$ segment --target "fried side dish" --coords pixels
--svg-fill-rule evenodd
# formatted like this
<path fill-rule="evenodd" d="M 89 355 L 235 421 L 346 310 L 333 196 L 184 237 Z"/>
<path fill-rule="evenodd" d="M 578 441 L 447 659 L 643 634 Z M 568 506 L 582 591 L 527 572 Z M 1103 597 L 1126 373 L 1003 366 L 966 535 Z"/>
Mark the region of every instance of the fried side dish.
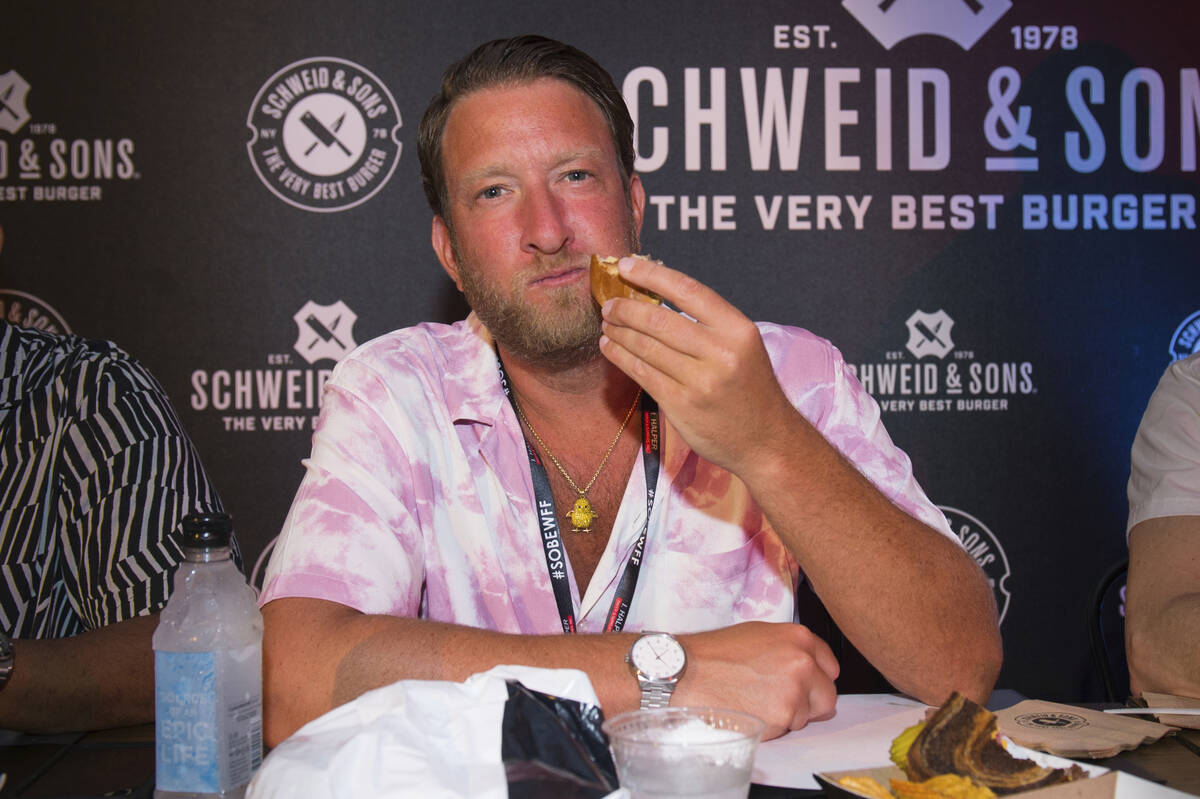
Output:
<path fill-rule="evenodd" d="M 875 799 L 896 799 L 886 788 L 873 778 L 864 776 L 846 776 L 838 779 L 838 784 L 850 790 Z"/>
<path fill-rule="evenodd" d="M 968 778 L 948 774 L 932 778 L 923 782 L 913 782 L 894 779 L 890 780 L 890 791 L 872 777 L 860 776 L 847 776 L 839 779 L 837 784 L 873 799 L 995 799 L 995 794 L 989 789 L 973 784 Z"/>
<path fill-rule="evenodd" d="M 899 799 L 995 799 L 996 794 L 988 788 L 974 784 L 969 778 L 953 774 L 943 774 L 919 783 L 893 779 L 890 783 L 892 792 Z"/>
<path fill-rule="evenodd" d="M 967 777 L 976 784 L 989 788 L 997 794 L 1002 795 L 1044 787 L 1087 777 L 1086 773 L 1075 764 L 1068 769 L 1046 769 L 1032 761 L 1013 757 L 998 740 L 996 716 L 988 710 L 956 692 L 924 725 L 907 750 L 905 771 L 911 781 L 924 781 L 943 774 L 955 774 Z"/>

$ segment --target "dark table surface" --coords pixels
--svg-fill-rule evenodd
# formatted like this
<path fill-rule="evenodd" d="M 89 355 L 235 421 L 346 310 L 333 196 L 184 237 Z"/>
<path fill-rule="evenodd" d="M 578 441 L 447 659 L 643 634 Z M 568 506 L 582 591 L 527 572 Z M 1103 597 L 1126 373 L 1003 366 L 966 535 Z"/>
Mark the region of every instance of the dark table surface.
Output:
<path fill-rule="evenodd" d="M 61 799 L 80 797 L 143 797 L 149 799 L 153 796 L 155 760 L 153 723 L 139 726 L 89 733 L 46 736 L 10 736 L 0 740 L 0 773 L 7 775 L 0 797 L 16 799 L 54 797 Z"/>
<path fill-rule="evenodd" d="M 52 736 L 10 736 L 0 739 L 0 771 L 7 775 L 0 797 L 16 799 L 98 799 L 102 797 L 153 797 L 154 727 L 149 725 L 90 733 Z M 1183 730 L 1153 743 L 1111 758 L 1090 761 L 1200 796 L 1200 730 Z M 821 796 L 821 791 L 804 791 L 755 785 L 749 795 L 754 799 L 780 799 Z"/>

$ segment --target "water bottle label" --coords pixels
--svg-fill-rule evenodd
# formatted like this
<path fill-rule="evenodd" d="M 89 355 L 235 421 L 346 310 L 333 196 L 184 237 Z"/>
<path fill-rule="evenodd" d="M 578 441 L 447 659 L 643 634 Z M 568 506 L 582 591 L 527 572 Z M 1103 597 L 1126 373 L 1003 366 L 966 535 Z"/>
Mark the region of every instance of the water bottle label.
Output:
<path fill-rule="evenodd" d="M 247 783 L 262 761 L 261 643 L 256 643 L 247 647 L 213 652 L 155 652 L 156 712 L 156 785 L 159 790 L 192 793 L 225 791 Z"/>
<path fill-rule="evenodd" d="M 159 790 L 183 792 L 216 792 L 221 790 L 217 742 L 218 738 L 216 672 L 216 654 L 209 652 L 158 652 L 155 657 L 156 709 L 156 786 Z"/>
<path fill-rule="evenodd" d="M 222 651 L 219 662 L 224 719 L 224 745 L 227 751 L 228 779 L 230 785 L 235 786 L 247 783 L 261 764 L 262 750 L 261 644 L 242 649 Z"/>

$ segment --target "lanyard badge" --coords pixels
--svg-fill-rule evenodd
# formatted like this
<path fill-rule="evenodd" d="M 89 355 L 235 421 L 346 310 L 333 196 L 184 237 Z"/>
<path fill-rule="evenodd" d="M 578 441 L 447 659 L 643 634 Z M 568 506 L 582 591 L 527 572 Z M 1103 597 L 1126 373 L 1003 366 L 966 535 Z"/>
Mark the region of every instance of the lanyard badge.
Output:
<path fill-rule="evenodd" d="M 658 406 L 654 399 L 642 391 L 641 412 L 643 431 L 643 460 L 646 485 L 646 515 L 636 542 L 620 579 L 604 628 L 605 632 L 622 631 L 637 583 L 645 546 L 659 470 L 661 441 Z M 539 535 L 563 630 L 567 634 L 576 633 L 576 623 L 567 572 L 565 555 L 547 471 L 533 446 L 525 439 L 535 497 Z M 502 388 L 509 400 L 515 404 L 503 364 L 498 360 Z"/>

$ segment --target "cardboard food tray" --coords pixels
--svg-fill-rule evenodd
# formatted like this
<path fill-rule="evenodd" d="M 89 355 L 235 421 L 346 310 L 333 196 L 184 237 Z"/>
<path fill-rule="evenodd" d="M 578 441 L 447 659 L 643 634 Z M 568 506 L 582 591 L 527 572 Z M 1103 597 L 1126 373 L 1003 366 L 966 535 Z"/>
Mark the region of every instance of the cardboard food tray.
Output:
<path fill-rule="evenodd" d="M 1032 799 L 1111 799 L 1116 796 L 1117 772 L 1110 771 L 1102 775 L 1047 787 L 1008 795 Z M 890 779 L 906 779 L 905 775 L 897 766 L 813 774 L 830 799 L 864 799 L 865 795 L 837 783 L 838 779 L 847 776 L 860 776 L 871 777 L 888 789 Z"/>
<path fill-rule="evenodd" d="M 1088 778 L 1038 789 L 1011 794 L 1007 796 L 1019 796 L 1023 799 L 1113 799 L 1117 794 L 1117 772 L 1092 764 L 1082 763 L 1027 749 L 1010 741 L 1005 741 L 1005 747 L 1013 757 L 1032 760 L 1043 767 L 1052 768 L 1066 768 L 1072 765 L 1078 765 L 1088 773 Z M 838 779 L 847 776 L 859 776 L 872 777 L 887 790 L 891 779 L 908 779 L 903 771 L 894 765 L 866 769 L 853 769 L 844 771 L 819 773 L 813 775 L 831 799 L 864 799 L 864 795 L 837 783 Z"/>

